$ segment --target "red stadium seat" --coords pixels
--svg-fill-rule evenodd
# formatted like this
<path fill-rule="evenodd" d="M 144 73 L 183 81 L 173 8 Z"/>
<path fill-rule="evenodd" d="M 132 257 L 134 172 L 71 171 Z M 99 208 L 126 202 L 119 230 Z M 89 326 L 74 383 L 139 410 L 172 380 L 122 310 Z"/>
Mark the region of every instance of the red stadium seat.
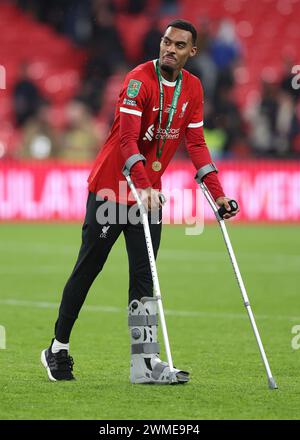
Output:
<path fill-rule="evenodd" d="M 1 44 L 0 47 L 0 60 L 5 60 L 5 66 L 7 74 L 7 90 L 10 94 L 13 87 L 16 82 L 21 64 L 25 62 L 30 65 L 32 76 L 46 96 L 54 103 L 63 103 L 70 99 L 77 91 L 79 83 L 79 73 L 82 69 L 85 55 L 83 51 L 77 49 L 66 39 L 58 35 L 48 26 L 39 23 L 12 5 L 0 5 Z M 16 27 L 23 30 L 21 32 L 16 32 Z"/>

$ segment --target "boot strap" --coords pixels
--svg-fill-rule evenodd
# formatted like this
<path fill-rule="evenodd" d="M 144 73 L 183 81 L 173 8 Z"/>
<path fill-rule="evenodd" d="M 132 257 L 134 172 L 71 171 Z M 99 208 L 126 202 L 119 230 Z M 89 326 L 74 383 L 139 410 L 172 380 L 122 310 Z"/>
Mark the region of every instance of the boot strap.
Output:
<path fill-rule="evenodd" d="M 153 343 L 146 343 L 132 344 L 131 347 L 131 354 L 159 354 L 160 352 L 160 345 L 161 344 L 152 342 Z"/>
<path fill-rule="evenodd" d="M 147 326 L 158 325 L 158 315 L 130 315 L 128 318 L 128 324 L 130 327 L 135 326 Z"/>

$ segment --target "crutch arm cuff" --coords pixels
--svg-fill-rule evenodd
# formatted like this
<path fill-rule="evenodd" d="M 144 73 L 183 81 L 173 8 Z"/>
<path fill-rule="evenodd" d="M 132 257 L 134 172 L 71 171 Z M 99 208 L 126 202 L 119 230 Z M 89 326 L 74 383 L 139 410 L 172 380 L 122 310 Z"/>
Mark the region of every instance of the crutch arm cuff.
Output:
<path fill-rule="evenodd" d="M 214 172 L 218 173 L 218 170 L 215 164 L 214 163 L 210 163 L 206 165 L 205 165 L 198 170 L 195 176 L 195 180 L 200 184 L 203 180 L 204 177 L 208 174 L 212 172 Z"/>
<path fill-rule="evenodd" d="M 133 154 L 133 155 L 129 157 L 126 161 L 124 166 L 122 170 L 122 172 L 125 177 L 130 175 L 130 171 L 133 165 L 134 165 L 138 162 L 141 161 L 144 163 L 146 162 L 146 158 L 141 154 Z"/>

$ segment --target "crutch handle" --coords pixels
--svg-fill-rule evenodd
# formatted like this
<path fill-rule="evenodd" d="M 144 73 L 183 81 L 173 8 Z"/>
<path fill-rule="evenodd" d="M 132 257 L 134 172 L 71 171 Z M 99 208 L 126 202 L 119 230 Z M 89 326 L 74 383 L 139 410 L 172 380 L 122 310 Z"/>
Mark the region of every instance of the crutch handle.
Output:
<path fill-rule="evenodd" d="M 227 213 L 231 213 L 229 212 L 236 211 L 238 208 L 238 204 L 235 200 L 231 200 L 227 202 L 229 203 L 231 209 L 230 210 L 230 211 L 227 210 L 224 205 L 222 206 L 218 209 L 218 213 L 221 218 L 223 218 L 223 216 Z"/>

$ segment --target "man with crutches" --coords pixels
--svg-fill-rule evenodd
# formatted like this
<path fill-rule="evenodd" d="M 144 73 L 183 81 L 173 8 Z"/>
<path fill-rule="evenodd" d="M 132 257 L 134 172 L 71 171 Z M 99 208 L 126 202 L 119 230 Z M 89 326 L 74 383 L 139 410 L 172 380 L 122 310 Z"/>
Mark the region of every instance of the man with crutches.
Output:
<path fill-rule="evenodd" d="M 168 26 L 161 41 L 159 59 L 139 65 L 127 75 L 117 103 L 115 118 L 109 137 L 97 157 L 89 178 L 89 193 L 84 224 L 82 230 L 82 243 L 74 269 L 64 289 L 53 339 L 49 348 L 42 351 L 41 360 L 47 371 L 49 379 L 53 381 L 73 379 L 73 360 L 69 354 L 69 341 L 71 332 L 90 287 L 104 265 L 111 249 L 120 234 L 124 234 L 129 263 L 129 295 L 128 320 L 131 344 L 130 382 L 135 383 L 148 383 L 167 384 L 186 383 L 189 379 L 188 372 L 174 368 L 168 337 L 155 262 L 160 242 L 163 197 L 161 193 L 161 177 L 183 138 L 185 138 L 188 152 L 197 170 L 211 163 L 211 158 L 203 136 L 203 93 L 200 81 L 183 68 L 188 58 L 196 54 L 196 30 L 190 23 L 177 19 Z M 203 178 L 217 205 L 226 209 L 225 218 L 229 218 L 237 213 L 229 205 L 215 172 L 210 172 Z M 160 349 L 157 337 L 158 313 L 161 323 L 168 362 L 163 362 L 159 356 Z M 157 212 L 157 219 L 151 218 L 153 212 Z M 137 223 L 133 213 L 135 212 L 139 219 Z M 102 215 L 106 211 L 115 215 Z"/>

